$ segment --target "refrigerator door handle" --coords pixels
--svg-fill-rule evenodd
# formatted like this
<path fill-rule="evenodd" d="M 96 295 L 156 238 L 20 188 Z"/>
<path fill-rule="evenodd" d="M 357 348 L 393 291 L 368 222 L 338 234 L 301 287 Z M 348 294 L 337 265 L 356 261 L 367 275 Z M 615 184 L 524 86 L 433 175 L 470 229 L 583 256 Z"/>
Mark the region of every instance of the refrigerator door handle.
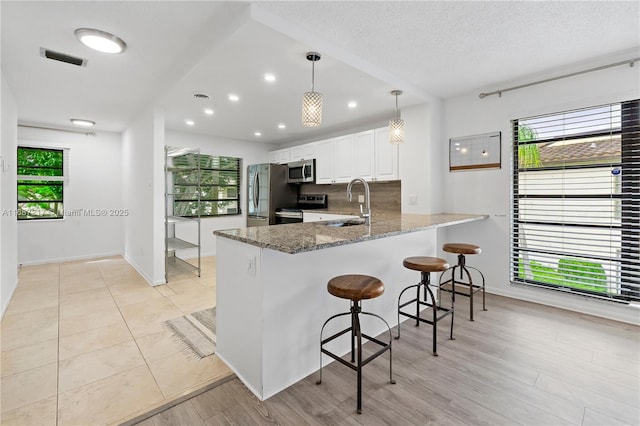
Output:
<path fill-rule="evenodd" d="M 256 174 L 253 178 L 253 206 L 257 211 L 258 207 L 258 203 L 260 200 L 260 175 L 261 174 L 257 173 Z"/>

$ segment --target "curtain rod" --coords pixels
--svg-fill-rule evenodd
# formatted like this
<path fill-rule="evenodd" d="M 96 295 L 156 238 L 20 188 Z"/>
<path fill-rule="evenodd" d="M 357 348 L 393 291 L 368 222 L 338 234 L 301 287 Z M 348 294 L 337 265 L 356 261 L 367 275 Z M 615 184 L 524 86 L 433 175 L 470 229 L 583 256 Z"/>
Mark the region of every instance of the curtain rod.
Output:
<path fill-rule="evenodd" d="M 597 67 L 575 72 L 564 75 L 533 82 L 508 88 L 485 93 L 484 92 L 479 94 L 479 98 L 485 98 L 485 97 L 497 94 L 501 97 L 502 93 L 505 92 L 519 89 L 535 85 L 549 82 L 565 78 L 579 75 L 591 72 L 619 66 L 628 64 L 631 67 L 633 67 L 635 62 L 640 61 L 640 57 L 636 57 L 630 59 Z"/>
<path fill-rule="evenodd" d="M 57 128 L 41 126 L 31 125 L 22 124 L 18 124 L 18 127 L 32 128 L 37 129 L 41 129 L 57 131 L 83 134 L 87 136 L 92 135 L 90 136 L 94 136 L 97 134 L 93 131 L 89 132 L 85 131 L 68 129 Z"/>

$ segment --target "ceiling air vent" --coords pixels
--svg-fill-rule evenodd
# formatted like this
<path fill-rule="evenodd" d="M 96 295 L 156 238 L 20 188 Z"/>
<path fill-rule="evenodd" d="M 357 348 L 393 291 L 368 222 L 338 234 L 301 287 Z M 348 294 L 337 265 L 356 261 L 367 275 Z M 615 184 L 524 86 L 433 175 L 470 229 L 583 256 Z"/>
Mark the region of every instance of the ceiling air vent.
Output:
<path fill-rule="evenodd" d="M 88 60 L 72 56 L 63 53 L 57 52 L 41 47 L 40 50 L 40 56 L 45 58 L 67 63 L 78 66 L 86 66 Z"/>
<path fill-rule="evenodd" d="M 195 99 L 206 100 L 210 99 L 210 97 L 208 94 L 204 93 L 194 93 L 193 96 Z"/>

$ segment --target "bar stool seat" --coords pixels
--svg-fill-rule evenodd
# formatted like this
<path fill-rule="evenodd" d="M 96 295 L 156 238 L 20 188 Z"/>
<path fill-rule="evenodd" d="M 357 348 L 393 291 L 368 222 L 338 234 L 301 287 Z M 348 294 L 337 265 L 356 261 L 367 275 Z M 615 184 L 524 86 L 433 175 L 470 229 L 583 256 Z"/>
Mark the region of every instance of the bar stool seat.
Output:
<path fill-rule="evenodd" d="M 405 258 L 403 261 L 403 267 L 421 272 L 421 281 L 417 284 L 409 286 L 402 290 L 398 298 L 398 324 L 397 328 L 398 332 L 396 339 L 400 339 L 400 315 L 402 315 L 416 320 L 416 326 L 419 326 L 420 322 L 431 324 L 433 333 L 432 340 L 433 349 L 432 352 L 434 356 L 438 356 L 437 351 L 437 322 L 451 314 L 450 340 L 454 340 L 453 333 L 454 308 L 453 297 L 451 299 L 451 308 L 443 308 L 435 299 L 434 294 L 431 288 L 430 274 L 433 272 L 444 272 L 450 268 L 446 260 L 434 257 L 418 256 Z M 402 302 L 402 297 L 404 293 L 413 288 L 417 289 L 416 297 L 403 303 Z M 431 308 L 432 314 L 430 319 L 420 317 L 420 306 L 426 306 Z M 405 307 L 415 303 L 415 315 L 402 310 Z M 423 300 L 420 299 L 420 289 L 423 288 Z"/>
<path fill-rule="evenodd" d="M 439 284 L 439 291 L 443 291 L 451 293 L 455 301 L 455 294 L 470 298 L 470 320 L 474 322 L 474 295 L 479 292 L 482 292 L 482 306 L 484 311 L 486 311 L 485 292 L 485 277 L 479 269 L 467 265 L 465 255 L 475 255 L 481 253 L 481 248 L 477 245 L 465 243 L 445 243 L 442 248 L 445 252 L 458 254 L 458 262 L 454 267 L 450 269 L 451 277 L 443 281 L 448 271 L 443 272 L 440 277 Z M 470 270 L 476 271 L 481 279 L 481 284 L 474 284 Z M 456 270 L 459 269 L 459 278 L 456 278 Z"/>
<path fill-rule="evenodd" d="M 322 353 L 327 355 L 344 365 L 357 372 L 357 413 L 362 413 L 362 367 L 383 353 L 389 350 L 390 383 L 394 384 L 392 369 L 391 331 L 389 325 L 381 316 L 361 310 L 361 301 L 378 297 L 384 293 L 384 283 L 374 276 L 352 274 L 339 276 L 331 278 L 327 285 L 328 292 L 334 296 L 352 301 L 350 311 L 334 315 L 325 321 L 322 327 L 320 337 L 320 376 L 316 384 L 322 384 Z M 384 322 L 389 331 L 389 339 L 388 343 L 365 334 L 361 331 L 359 314 L 368 315 L 378 318 Z M 324 348 L 325 344 L 343 335 L 351 331 L 351 364 L 341 357 Z M 334 319 L 346 315 L 351 315 L 351 325 L 323 340 L 323 334 L 325 326 Z M 364 360 L 362 358 L 362 337 L 381 347 L 377 351 Z"/>

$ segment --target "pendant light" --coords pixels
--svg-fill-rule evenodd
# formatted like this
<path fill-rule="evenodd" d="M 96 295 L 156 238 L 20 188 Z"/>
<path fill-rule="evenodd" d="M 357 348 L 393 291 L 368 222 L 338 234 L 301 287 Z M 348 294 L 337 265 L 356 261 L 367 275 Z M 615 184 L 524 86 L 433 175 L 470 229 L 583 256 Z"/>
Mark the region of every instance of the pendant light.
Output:
<path fill-rule="evenodd" d="M 399 144 L 404 143 L 404 121 L 400 117 L 400 112 L 398 106 L 398 96 L 404 93 L 400 90 L 394 90 L 390 92 L 396 99 L 396 114 L 395 119 L 389 121 L 389 129 L 390 143 L 395 144 Z"/>
<path fill-rule="evenodd" d="M 302 125 L 309 127 L 316 127 L 321 124 L 322 114 L 322 95 L 319 93 L 314 91 L 314 82 L 315 62 L 321 59 L 320 53 L 314 52 L 308 52 L 306 55 L 306 59 L 312 62 L 312 87 L 311 92 L 305 92 L 303 97 L 302 110 Z"/>

